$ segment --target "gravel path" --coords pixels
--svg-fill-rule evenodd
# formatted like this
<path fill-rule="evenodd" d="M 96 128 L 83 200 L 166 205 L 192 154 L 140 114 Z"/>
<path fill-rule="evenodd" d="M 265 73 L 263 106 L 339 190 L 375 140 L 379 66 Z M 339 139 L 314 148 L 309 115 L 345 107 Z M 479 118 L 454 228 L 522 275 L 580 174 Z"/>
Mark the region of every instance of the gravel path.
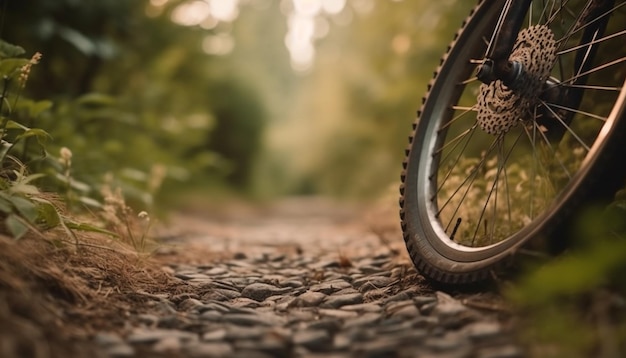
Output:
<path fill-rule="evenodd" d="M 236 219 L 229 217 L 202 219 L 188 217 L 176 219 L 177 224 L 185 228 L 185 244 L 196 248 L 200 247 L 217 255 L 196 264 L 167 263 L 167 268 L 178 278 L 197 288 L 194 294 L 174 295 L 153 295 L 149 312 L 132 316 L 125 334 L 102 333 L 95 337 L 95 342 L 111 357 L 422 357 L 473 357 L 488 358 L 522 357 L 524 352 L 515 344 L 507 323 L 507 313 L 493 294 L 454 296 L 428 288 L 406 259 L 403 251 L 396 251 L 373 233 L 362 219 L 354 221 L 349 210 L 340 210 L 326 203 L 299 201 L 283 203 L 269 212 Z"/>

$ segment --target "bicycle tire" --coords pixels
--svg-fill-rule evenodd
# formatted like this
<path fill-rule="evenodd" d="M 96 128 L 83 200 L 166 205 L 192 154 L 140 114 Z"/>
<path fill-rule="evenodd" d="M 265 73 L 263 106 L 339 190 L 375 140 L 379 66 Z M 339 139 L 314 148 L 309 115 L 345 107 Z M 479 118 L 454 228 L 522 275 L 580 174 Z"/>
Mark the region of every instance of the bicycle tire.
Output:
<path fill-rule="evenodd" d="M 522 131 L 518 138 L 526 136 L 530 144 L 520 150 L 521 154 L 514 158 L 512 148 L 506 157 L 496 153 L 498 169 L 479 219 L 469 232 L 473 232 L 472 245 L 484 225 L 484 237 L 498 237 L 497 241 L 474 247 L 462 242 L 458 228 L 469 220 L 477 220 L 468 214 L 468 219 L 461 218 L 461 205 L 471 207 L 471 203 L 461 204 L 444 220 L 442 207 L 453 199 L 444 197 L 442 181 L 450 180 L 455 165 L 467 159 L 460 154 L 449 163 L 444 163 L 444 151 L 451 151 L 443 145 L 455 138 L 451 128 L 460 118 L 459 110 L 474 117 L 476 108 L 458 104 L 469 97 L 466 91 L 477 91 L 470 84 L 475 67 L 471 60 L 481 59 L 485 51 L 505 2 L 482 0 L 471 11 L 442 58 L 424 97 L 410 136 L 402 171 L 400 190 L 400 215 L 403 237 L 409 254 L 418 272 L 431 281 L 444 284 L 463 285 L 489 280 L 503 268 L 510 265 L 522 250 L 541 240 L 553 246 L 561 246 L 566 238 L 562 234 L 569 226 L 576 213 L 593 200 L 606 201 L 623 185 L 626 177 L 626 166 L 617 164 L 626 153 L 626 66 L 623 58 L 614 64 L 584 76 L 609 83 L 576 85 L 582 96 L 577 112 L 571 115 L 575 122 L 562 125 L 569 131 L 578 123 L 584 126 L 593 121 L 581 122 L 588 113 L 581 107 L 601 108 L 606 113 L 603 124 L 593 124 L 594 130 L 586 129 L 585 135 L 595 136 L 580 158 L 561 164 L 563 173 L 543 178 L 539 171 L 547 170 L 544 163 L 533 163 L 533 173 L 522 189 L 535 191 L 537 185 L 541 188 L 554 186 L 555 193 L 544 194 L 547 198 L 529 198 L 529 204 L 512 196 L 508 181 L 513 165 L 519 165 L 529 156 L 526 152 L 532 152 L 532 160 L 540 162 L 538 153 L 552 147 L 544 128 L 537 124 L 546 115 L 537 115 L 539 106 L 544 112 L 554 104 L 543 102 L 532 106 L 532 119 L 511 124 L 515 129 L 504 129 L 503 137 Z M 623 13 L 623 3 L 619 2 L 610 10 L 616 13 L 607 22 L 606 38 L 613 34 L 611 38 L 592 45 L 601 48 L 596 54 L 597 62 L 608 63 L 602 46 L 613 47 L 615 38 L 623 44 L 626 21 L 612 20 Z M 467 139 L 484 154 L 477 156 L 479 163 L 470 167 L 475 179 L 484 170 L 490 150 L 486 140 L 482 148 L 479 140 Z M 563 37 L 556 52 L 559 62 L 551 68 L 550 76 L 557 72 L 564 75 L 568 61 L 577 63 L 561 54 L 573 34 Z M 497 200 L 498 190 L 506 190 L 507 200 L 518 201 L 501 205 L 508 206 L 508 214 L 499 214 L 497 201 L 493 203 L 494 186 Z M 511 211 L 514 205 L 529 206 L 531 214 L 520 223 L 513 223 Z M 481 221 L 489 205 L 493 206 L 494 222 Z M 496 235 L 498 219 L 512 228 L 507 232 Z M 568 152 L 566 138 L 554 146 Z M 566 76 L 562 76 L 556 87 L 567 87 Z M 465 124 L 470 128 L 481 127 L 476 119 Z M 566 133 L 567 141 L 574 142 L 575 134 Z M 530 13 L 527 17 L 529 29 L 534 24 Z M 551 165 L 561 156 L 566 154 L 555 153 Z M 478 180 L 465 178 L 468 187 Z M 596 96 L 608 103 L 595 104 Z M 502 138 L 500 146 L 506 147 L 507 139 Z M 536 137 L 528 136 L 530 126 Z M 571 174 L 565 164 L 575 167 Z M 469 200 L 467 194 L 456 200 Z M 612 80 L 608 81 L 610 75 L 603 70 L 611 71 Z M 534 204 L 540 213 L 533 213 Z M 562 29 L 550 29 L 555 34 Z M 483 128 L 482 138 L 488 138 Z M 548 183 L 539 185 L 541 179 Z M 543 136 L 543 142 L 536 138 Z M 560 176 L 568 176 L 566 181 Z"/>

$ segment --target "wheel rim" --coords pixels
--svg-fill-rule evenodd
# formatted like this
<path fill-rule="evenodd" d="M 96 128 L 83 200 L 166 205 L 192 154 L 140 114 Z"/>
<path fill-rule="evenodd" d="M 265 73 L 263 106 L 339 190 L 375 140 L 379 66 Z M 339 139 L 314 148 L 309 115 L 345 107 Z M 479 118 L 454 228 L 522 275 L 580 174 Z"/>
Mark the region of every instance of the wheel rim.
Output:
<path fill-rule="evenodd" d="M 436 238 L 452 251 L 487 252 L 496 246 L 511 245 L 549 215 L 563 200 L 563 194 L 576 184 L 604 139 L 604 134 L 616 118 L 614 108 L 619 101 L 626 74 L 626 38 L 624 1 L 618 1 L 609 8 L 612 15 L 604 30 L 600 29 L 588 40 L 582 40 L 584 30 L 576 27 L 577 15 L 590 1 L 537 1 L 532 5 L 526 20 L 527 28 L 540 26 L 542 31 L 548 28 L 556 41 L 556 55 L 550 66 L 549 78 L 541 88 L 521 117 L 498 130 L 488 131 L 478 117 L 481 108 L 478 102 L 481 83 L 473 77 L 475 65 L 485 53 L 492 30 L 487 24 L 495 21 L 474 21 L 476 28 L 465 28 L 466 36 L 448 56 L 438 78 L 439 87 L 433 87 L 420 118 L 428 118 L 420 139 L 423 150 L 419 153 L 418 197 L 421 201 L 420 219 L 434 223 L 430 229 Z M 572 93 L 580 94 L 580 103 L 570 109 L 561 97 L 565 90 L 570 98 Z M 494 20 L 500 11 L 487 9 L 481 16 Z M 608 11 L 603 11 L 594 22 L 605 21 Z M 583 57 L 582 65 L 575 59 Z M 592 51 L 589 44 L 598 49 Z"/>

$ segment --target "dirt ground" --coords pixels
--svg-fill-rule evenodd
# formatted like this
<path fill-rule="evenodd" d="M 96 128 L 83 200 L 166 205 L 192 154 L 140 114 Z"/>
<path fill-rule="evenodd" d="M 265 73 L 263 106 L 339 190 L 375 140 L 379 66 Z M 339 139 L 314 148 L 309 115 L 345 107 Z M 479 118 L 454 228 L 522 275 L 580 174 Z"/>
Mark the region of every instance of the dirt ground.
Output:
<path fill-rule="evenodd" d="M 129 317 L 137 313 L 149 312 L 151 308 L 145 303 L 156 295 L 177 295 L 191 292 L 193 288 L 174 278 L 167 269 L 166 264 L 178 262 L 191 264 L 215 260 L 238 253 L 237 237 L 245 236 L 250 240 L 257 240 L 260 250 L 265 245 L 278 245 L 286 251 L 302 251 L 302 242 L 323 238 L 341 246 L 341 240 L 353 240 L 355 236 L 347 234 L 355 230 L 377 236 L 382 250 L 392 250 L 399 260 L 408 262 L 398 227 L 395 203 L 385 202 L 371 206 L 341 205 L 322 199 L 294 199 L 267 206 L 232 205 L 227 208 L 212 208 L 202 212 L 196 209 L 178 213 L 152 232 L 157 244 L 146 253 L 138 253 L 128 246 L 108 237 L 82 234 L 78 243 L 63 238 L 62 233 L 48 233 L 43 237 L 35 234 L 17 241 L 6 237 L 0 237 L 0 356 L 5 358 L 20 357 L 99 357 L 89 340 L 95 333 L 120 331 L 130 324 Z M 494 307 L 499 303 L 486 296 L 477 304 Z M 334 222 L 333 226 L 316 225 L 316 219 Z M 308 226 L 301 226 L 297 220 L 306 216 Z M 337 252 L 349 259 L 351 253 Z M 207 242 L 207 236 L 216 238 Z M 203 240 L 195 240 L 202 235 Z"/>

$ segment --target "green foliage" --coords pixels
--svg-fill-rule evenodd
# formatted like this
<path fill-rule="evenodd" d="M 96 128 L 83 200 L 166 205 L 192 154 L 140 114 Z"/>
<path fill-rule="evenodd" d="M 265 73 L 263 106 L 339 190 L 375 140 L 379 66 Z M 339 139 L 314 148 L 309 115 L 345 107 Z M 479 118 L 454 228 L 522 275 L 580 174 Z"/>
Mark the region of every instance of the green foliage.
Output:
<path fill-rule="evenodd" d="M 47 145 L 47 156 L 33 164 L 35 171 L 48 173 L 50 177 L 41 183 L 47 191 L 67 190 L 70 206 L 81 207 L 90 198 L 101 200 L 98 188 L 105 183 L 121 187 L 130 204 L 141 209 L 154 209 L 155 202 L 184 188 L 222 183 L 244 191 L 248 185 L 264 125 L 264 110 L 254 86 L 234 76 L 229 61 L 205 54 L 201 45 L 206 36 L 225 30 L 220 28 L 203 30 L 181 26 L 171 21 L 172 12 L 184 1 L 171 1 L 156 13 L 150 1 L 90 1 L 83 3 L 67 0 L 56 1 L 34 0 L 27 5 L 20 2 L 8 2 L 3 36 L 23 45 L 27 49 L 36 49 L 46 54 L 46 64 L 31 81 L 27 89 L 30 97 L 52 99 L 54 106 L 36 120 L 37 126 L 50 133 L 53 139 Z M 56 154 L 63 146 L 78 154 L 72 160 L 71 181 L 64 175 Z M 154 198 L 161 184 L 164 188 L 160 198 Z"/>
<path fill-rule="evenodd" d="M 626 295 L 626 228 L 626 204 L 623 191 L 608 209 L 591 208 L 572 230 L 575 245 L 570 251 L 540 267 L 530 271 L 519 283 L 508 291 L 508 296 L 521 312 L 523 317 L 523 337 L 530 348 L 534 356 L 549 357 L 577 357 L 588 356 L 607 357 L 622 356 L 626 350 L 626 312 L 622 303 Z"/>

